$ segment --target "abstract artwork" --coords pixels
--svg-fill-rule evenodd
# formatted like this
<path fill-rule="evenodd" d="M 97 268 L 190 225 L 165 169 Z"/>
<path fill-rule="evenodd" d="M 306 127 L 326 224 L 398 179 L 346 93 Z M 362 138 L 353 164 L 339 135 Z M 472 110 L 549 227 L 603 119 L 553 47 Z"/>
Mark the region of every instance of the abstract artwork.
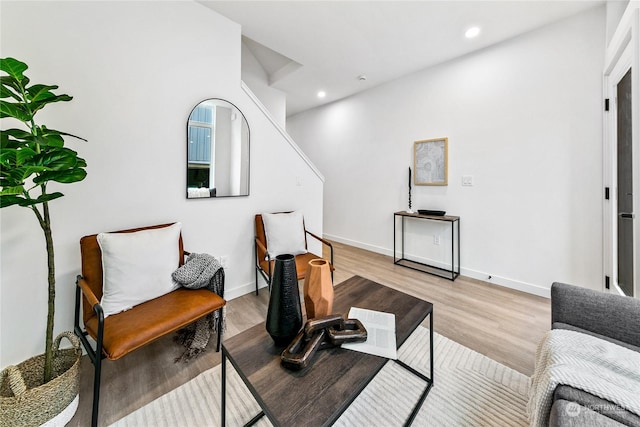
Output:
<path fill-rule="evenodd" d="M 414 180 L 414 184 L 419 185 L 446 186 L 448 183 L 448 138 L 441 138 L 417 141 L 414 144 L 414 167 L 415 171 Z"/>

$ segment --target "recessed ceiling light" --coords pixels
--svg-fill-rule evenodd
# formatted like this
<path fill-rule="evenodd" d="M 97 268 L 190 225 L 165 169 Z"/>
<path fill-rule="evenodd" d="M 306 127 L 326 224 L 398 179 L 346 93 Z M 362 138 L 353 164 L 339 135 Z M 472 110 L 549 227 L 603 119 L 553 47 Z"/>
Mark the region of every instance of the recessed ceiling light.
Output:
<path fill-rule="evenodd" d="M 475 26 L 466 30 L 465 35 L 468 38 L 473 38 L 477 37 L 480 33 L 480 28 L 476 26 Z"/>
<path fill-rule="evenodd" d="M 324 91 L 319 91 L 317 94 L 318 97 L 320 98 L 324 98 L 326 96 L 326 92 Z"/>

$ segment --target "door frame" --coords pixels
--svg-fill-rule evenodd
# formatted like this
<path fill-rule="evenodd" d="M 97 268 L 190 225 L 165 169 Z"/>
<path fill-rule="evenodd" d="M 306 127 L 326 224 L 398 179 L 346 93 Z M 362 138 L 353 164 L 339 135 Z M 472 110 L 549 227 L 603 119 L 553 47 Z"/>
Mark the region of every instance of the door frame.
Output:
<path fill-rule="evenodd" d="M 616 91 L 618 83 L 630 68 L 632 81 L 632 151 L 634 199 L 633 204 L 634 212 L 640 219 L 640 113 L 640 34 L 640 2 L 630 1 L 606 50 L 603 80 L 603 98 L 609 100 L 609 111 L 604 111 L 603 122 L 603 183 L 605 188 L 609 188 L 609 200 L 603 198 L 603 291 L 622 294 L 617 282 L 617 153 L 617 122 Z M 637 280 L 640 269 L 640 222 L 634 221 L 634 295 L 640 299 L 640 285 Z M 605 289 L 606 277 L 609 277 L 609 290 Z"/>

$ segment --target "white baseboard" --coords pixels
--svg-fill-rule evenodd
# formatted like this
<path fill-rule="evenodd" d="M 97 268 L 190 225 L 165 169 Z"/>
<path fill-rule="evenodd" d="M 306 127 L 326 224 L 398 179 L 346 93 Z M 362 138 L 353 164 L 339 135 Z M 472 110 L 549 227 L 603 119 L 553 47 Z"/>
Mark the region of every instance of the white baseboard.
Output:
<path fill-rule="evenodd" d="M 550 288 L 545 287 L 495 275 L 462 267 L 460 273 L 465 276 L 512 289 L 547 298 L 550 298 Z M 393 250 L 352 240 L 329 234 L 324 234 L 324 237 L 327 239 L 373 252 L 393 257 Z M 435 260 L 416 258 L 411 258 L 417 261 L 429 264 L 438 267 L 446 269 L 450 269 L 450 265 Z"/>
<path fill-rule="evenodd" d="M 490 275 L 486 273 L 464 268 L 461 268 L 461 274 L 465 276 L 480 280 L 508 288 L 547 298 L 550 298 L 550 288 L 543 287 L 541 286 L 493 275 Z"/>
<path fill-rule="evenodd" d="M 225 289 L 225 300 L 229 301 L 247 294 L 251 293 L 255 293 L 255 282 L 252 282 L 236 287 L 229 289 Z M 259 289 L 267 287 L 267 283 L 259 277 Z"/>
<path fill-rule="evenodd" d="M 323 234 L 324 238 L 351 246 L 352 246 L 374 252 L 389 256 L 393 256 L 393 251 L 385 248 L 356 241 L 352 240 L 329 234 Z"/>

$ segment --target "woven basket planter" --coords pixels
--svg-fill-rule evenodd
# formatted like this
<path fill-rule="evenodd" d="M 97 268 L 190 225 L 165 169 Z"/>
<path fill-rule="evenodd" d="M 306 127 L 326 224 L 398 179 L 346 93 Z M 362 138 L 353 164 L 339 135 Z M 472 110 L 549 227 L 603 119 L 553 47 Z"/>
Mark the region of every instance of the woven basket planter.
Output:
<path fill-rule="evenodd" d="M 9 366 L 0 372 L 0 418 L 4 425 L 15 427 L 22 426 L 39 426 L 48 422 L 64 411 L 70 414 L 69 419 L 74 415 L 76 406 L 71 412 L 67 409 L 73 404 L 77 405 L 77 398 L 79 391 L 79 366 L 82 353 L 79 340 L 72 332 L 64 332 L 56 337 L 54 344 L 53 371 L 53 379 L 43 385 L 44 359 L 44 354 L 33 357 L 15 366 Z M 66 338 L 73 344 L 73 348 L 67 349 L 59 349 L 61 338 Z M 60 425 L 64 425 L 65 421 L 61 420 Z"/>

